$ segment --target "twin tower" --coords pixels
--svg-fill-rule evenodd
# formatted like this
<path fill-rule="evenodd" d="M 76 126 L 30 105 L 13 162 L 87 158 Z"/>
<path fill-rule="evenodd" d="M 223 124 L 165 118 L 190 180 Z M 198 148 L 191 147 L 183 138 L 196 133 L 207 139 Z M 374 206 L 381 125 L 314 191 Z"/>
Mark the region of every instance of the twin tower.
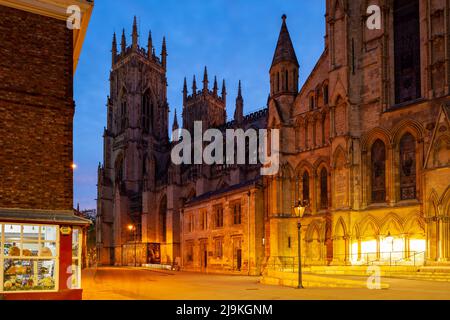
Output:
<path fill-rule="evenodd" d="M 136 17 L 135 16 L 132 31 L 132 44 L 128 47 L 125 33 L 123 29 L 119 53 L 115 32 L 113 37 L 112 50 L 111 95 L 110 99 L 113 106 L 117 100 L 130 100 L 124 96 L 129 94 L 130 89 L 136 95 L 134 104 L 142 104 L 141 108 L 123 103 L 119 103 L 118 111 L 110 109 L 111 127 L 108 122 L 108 130 L 116 134 L 125 131 L 125 126 L 139 127 L 144 131 L 161 141 L 167 142 L 168 125 L 167 82 L 166 74 L 167 70 L 167 50 L 165 36 L 163 39 L 161 53 L 157 56 L 153 43 L 151 32 L 149 31 L 147 49 L 140 46 Z M 193 132 L 194 121 L 203 121 L 203 128 L 218 128 L 226 124 L 227 120 L 226 107 L 226 98 L 227 94 L 225 80 L 222 81 L 220 93 L 217 78 L 215 76 L 212 89 L 209 88 L 209 80 L 207 68 L 205 66 L 202 84 L 198 89 L 195 75 L 192 82 L 191 93 L 189 93 L 186 77 L 184 81 L 183 94 L 183 128 Z M 242 96 L 241 84 L 239 81 L 239 87 L 234 118 L 237 123 L 241 123 L 244 118 L 243 112 L 244 102 Z M 175 110 L 172 130 L 179 129 L 177 117 Z"/>

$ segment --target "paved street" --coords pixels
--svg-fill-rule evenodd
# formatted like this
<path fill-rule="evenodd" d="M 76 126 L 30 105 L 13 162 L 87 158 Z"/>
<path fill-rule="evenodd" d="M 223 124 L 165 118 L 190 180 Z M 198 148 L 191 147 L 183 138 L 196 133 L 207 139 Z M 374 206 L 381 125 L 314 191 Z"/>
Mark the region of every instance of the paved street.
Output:
<path fill-rule="evenodd" d="M 439 282 L 383 278 L 383 282 L 390 284 L 390 289 L 386 290 L 351 289 L 325 289 L 315 288 L 300 290 L 284 287 L 262 285 L 258 283 L 259 278 L 255 277 L 220 275 L 209 275 L 193 273 L 161 271 L 127 268 L 100 268 L 84 270 L 83 277 L 84 299 L 89 300 L 155 300 L 159 299 L 170 300 L 224 300 L 228 299 L 239 300 L 301 300 L 322 299 L 326 300 L 383 299 L 429 299 L 450 300 L 450 282 Z"/>

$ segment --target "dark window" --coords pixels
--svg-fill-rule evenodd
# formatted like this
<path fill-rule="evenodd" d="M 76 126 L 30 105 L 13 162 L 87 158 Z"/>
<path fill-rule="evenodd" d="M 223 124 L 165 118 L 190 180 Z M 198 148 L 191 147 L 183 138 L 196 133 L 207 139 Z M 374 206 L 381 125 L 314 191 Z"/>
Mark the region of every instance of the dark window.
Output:
<path fill-rule="evenodd" d="M 323 89 L 323 93 L 324 103 L 326 105 L 328 105 L 329 101 L 329 98 L 328 85 L 325 85 Z"/>
<path fill-rule="evenodd" d="M 395 0 L 394 5 L 394 35 L 395 69 L 395 95 L 397 104 L 420 98 L 421 94 L 420 63 L 420 32 L 419 9 L 419 0 Z"/>
<path fill-rule="evenodd" d="M 222 206 L 218 206 L 216 207 L 215 208 L 215 227 L 218 228 L 222 228 L 224 226 L 223 215 L 223 208 Z"/>
<path fill-rule="evenodd" d="M 286 69 L 285 76 L 285 91 L 289 91 L 289 77 L 288 72 Z"/>
<path fill-rule="evenodd" d="M 223 239 L 220 238 L 215 240 L 215 252 L 216 258 L 222 258 L 223 256 Z"/>
<path fill-rule="evenodd" d="M 311 95 L 310 98 L 310 110 L 312 111 L 314 109 L 315 105 L 315 99 L 314 95 Z"/>
<path fill-rule="evenodd" d="M 160 205 L 160 218 L 161 236 L 161 240 L 162 242 L 166 242 L 167 226 L 167 199 L 165 196 Z"/>
<path fill-rule="evenodd" d="M 233 213 L 233 221 L 234 225 L 239 225 L 243 222 L 242 221 L 241 204 L 240 203 L 236 203 L 232 205 Z"/>
<path fill-rule="evenodd" d="M 309 175 L 307 171 L 305 171 L 303 175 L 302 183 L 303 191 L 303 200 L 308 201 L 309 203 L 310 198 L 309 181 Z"/>
<path fill-rule="evenodd" d="M 277 73 L 277 94 L 280 90 L 280 75 L 281 74 Z"/>
<path fill-rule="evenodd" d="M 322 168 L 320 175 L 320 208 L 323 209 L 327 209 L 328 207 L 328 174 L 326 169 Z"/>
<path fill-rule="evenodd" d="M 385 144 L 381 140 L 377 140 L 373 145 L 371 150 L 371 154 L 372 182 L 372 203 L 381 203 L 386 201 L 386 153 Z"/>
<path fill-rule="evenodd" d="M 402 138 L 400 142 L 400 192 L 401 200 L 405 200 L 416 199 L 416 162 L 415 143 L 415 139 L 411 134 L 407 133 Z"/>

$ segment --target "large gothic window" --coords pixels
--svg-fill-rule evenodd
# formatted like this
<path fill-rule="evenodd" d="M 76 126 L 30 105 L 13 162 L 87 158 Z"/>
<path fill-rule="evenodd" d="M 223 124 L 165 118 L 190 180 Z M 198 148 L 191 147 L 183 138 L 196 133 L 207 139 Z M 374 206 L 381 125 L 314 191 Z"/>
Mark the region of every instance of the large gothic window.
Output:
<path fill-rule="evenodd" d="M 305 171 L 302 178 L 303 200 L 309 202 L 310 198 L 310 191 L 309 184 L 310 186 L 309 179 L 309 173 L 306 171 Z"/>
<path fill-rule="evenodd" d="M 150 96 L 148 91 L 146 91 L 143 96 L 142 109 L 142 126 L 143 130 L 146 134 L 150 132 L 151 114 L 151 103 Z"/>
<path fill-rule="evenodd" d="M 416 162 L 415 143 L 415 139 L 410 133 L 406 133 L 402 138 L 400 142 L 400 194 L 401 200 L 405 200 L 416 199 Z"/>
<path fill-rule="evenodd" d="M 394 0 L 394 44 L 395 66 L 395 96 L 397 104 L 420 98 L 421 94 L 420 63 L 420 31 L 419 8 L 419 0 Z"/>
<path fill-rule="evenodd" d="M 386 151 L 385 144 L 381 140 L 377 140 L 373 145 L 371 151 L 371 164 L 372 182 L 371 180 L 372 188 L 372 203 L 381 203 L 386 201 Z"/>
<path fill-rule="evenodd" d="M 120 132 L 122 132 L 124 131 L 126 127 L 127 117 L 127 105 L 126 101 L 122 101 L 121 105 L 120 122 Z"/>
<path fill-rule="evenodd" d="M 324 168 L 323 167 L 320 173 L 320 208 L 323 209 L 327 209 L 328 207 L 328 174 L 326 169 Z"/>

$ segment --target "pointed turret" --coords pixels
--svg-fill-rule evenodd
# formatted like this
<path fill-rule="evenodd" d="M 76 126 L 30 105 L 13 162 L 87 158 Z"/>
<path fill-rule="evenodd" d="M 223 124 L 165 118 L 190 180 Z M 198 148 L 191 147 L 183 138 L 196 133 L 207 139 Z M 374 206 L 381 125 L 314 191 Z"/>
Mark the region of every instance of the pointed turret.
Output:
<path fill-rule="evenodd" d="M 197 94 L 197 88 L 195 74 L 193 77 L 192 91 L 194 96 Z"/>
<path fill-rule="evenodd" d="M 114 65 L 116 61 L 117 53 L 117 45 L 116 34 L 115 31 L 113 35 L 112 46 L 112 65 Z"/>
<path fill-rule="evenodd" d="M 226 105 L 226 93 L 227 95 L 226 89 L 226 85 L 225 80 L 224 78 L 222 85 L 222 90 L 221 95 L 222 93 L 222 100 L 224 101 L 225 107 Z"/>
<path fill-rule="evenodd" d="M 298 76 L 299 64 L 287 26 L 286 21 L 287 17 L 283 14 L 282 19 L 282 24 L 270 71 L 271 81 L 271 95 L 288 94 L 298 94 Z"/>
<path fill-rule="evenodd" d="M 205 66 L 204 70 L 203 85 L 203 91 L 206 92 L 208 91 L 209 80 L 208 79 L 207 67 Z"/>
<path fill-rule="evenodd" d="M 148 51 L 148 58 L 152 58 L 153 47 L 152 40 L 152 36 L 151 31 L 149 31 L 148 42 L 148 48 L 147 53 Z"/>
<path fill-rule="evenodd" d="M 163 68 L 166 69 L 167 63 L 167 52 L 166 43 L 166 39 L 167 38 L 163 37 L 162 49 L 161 54 L 161 60 Z"/>
<path fill-rule="evenodd" d="M 186 103 L 188 94 L 187 84 L 187 80 L 185 76 L 184 80 L 183 91 L 183 107 Z"/>
<path fill-rule="evenodd" d="M 126 51 L 126 42 L 125 29 L 123 29 L 121 41 L 121 54 L 124 55 Z"/>
<path fill-rule="evenodd" d="M 217 78 L 215 75 L 214 80 L 213 92 L 214 96 L 216 96 L 217 98 L 218 92 L 218 87 Z"/>
<path fill-rule="evenodd" d="M 236 107 L 234 116 L 234 120 L 239 124 L 242 124 L 243 120 L 243 113 L 244 101 L 242 96 L 241 81 L 239 81 L 238 90 L 238 95 L 236 99 Z"/>
<path fill-rule="evenodd" d="M 176 131 L 180 128 L 179 127 L 177 119 L 177 112 L 175 108 L 174 117 L 174 118 L 172 126 L 172 132 Z"/>
<path fill-rule="evenodd" d="M 135 15 L 134 18 L 132 32 L 132 47 L 133 49 L 137 49 L 138 47 L 138 35 L 137 20 Z"/>

